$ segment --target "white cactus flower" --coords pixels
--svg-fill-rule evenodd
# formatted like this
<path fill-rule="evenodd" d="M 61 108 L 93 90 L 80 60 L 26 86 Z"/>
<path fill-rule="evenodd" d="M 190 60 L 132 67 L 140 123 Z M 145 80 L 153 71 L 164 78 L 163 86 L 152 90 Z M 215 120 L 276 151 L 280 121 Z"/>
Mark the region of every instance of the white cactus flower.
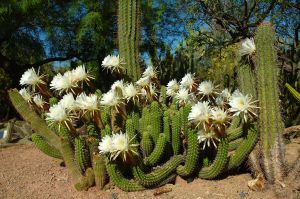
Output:
<path fill-rule="evenodd" d="M 6 138 L 8 134 L 8 130 L 6 128 L 3 132 L 3 136 L 2 139 L 6 139 Z"/>
<path fill-rule="evenodd" d="M 54 77 L 50 84 L 50 88 L 54 90 L 59 91 L 59 93 L 71 91 L 73 92 L 73 88 L 77 86 L 77 84 L 74 79 L 71 71 L 68 71 L 63 74 L 65 75 L 61 75 L 60 73 L 55 76 Z"/>
<path fill-rule="evenodd" d="M 124 89 L 125 93 L 124 91 L 124 96 L 127 101 L 132 100 L 133 100 L 134 103 L 139 100 L 139 93 L 138 91 L 132 83 L 131 83 L 127 85 L 126 85 Z"/>
<path fill-rule="evenodd" d="M 216 106 L 223 107 L 227 104 L 226 103 L 223 97 L 219 96 L 215 99 L 215 103 L 218 105 Z"/>
<path fill-rule="evenodd" d="M 104 93 L 100 102 L 101 105 L 111 107 L 118 107 L 120 105 L 121 101 L 119 97 L 117 95 L 113 90 L 111 90 L 106 93 Z"/>
<path fill-rule="evenodd" d="M 192 105 L 191 111 L 188 116 L 188 120 L 192 122 L 198 126 L 201 124 L 203 125 L 204 129 L 206 128 L 204 124 L 209 122 L 209 120 L 211 116 L 211 107 L 209 106 L 209 102 L 205 101 L 203 102 L 199 102 L 193 106 Z"/>
<path fill-rule="evenodd" d="M 133 140 L 129 140 L 129 138 L 127 134 L 123 134 L 121 131 L 120 133 L 116 133 L 112 135 L 112 142 L 113 152 L 111 155 L 111 159 L 115 160 L 119 155 L 121 155 L 123 160 L 126 161 L 126 158 L 129 153 L 133 153 L 137 154 L 137 153 L 134 148 L 135 147 L 139 145 L 137 144 L 131 144 L 129 143 Z"/>
<path fill-rule="evenodd" d="M 146 77 L 142 77 L 135 83 L 138 85 L 142 87 L 145 87 L 150 85 L 150 77 L 148 76 L 144 76 Z"/>
<path fill-rule="evenodd" d="M 48 113 L 46 113 L 46 120 L 50 122 L 50 124 L 53 123 L 62 123 L 68 121 L 70 121 L 70 118 L 65 108 L 60 104 L 56 104 L 56 105 L 51 106 Z"/>
<path fill-rule="evenodd" d="M 78 82 L 83 81 L 89 81 L 90 79 L 94 79 L 94 77 L 93 77 L 87 73 L 87 72 L 84 65 L 79 65 L 81 66 L 78 66 L 74 69 L 72 70 L 72 74 L 74 81 Z"/>
<path fill-rule="evenodd" d="M 178 91 L 179 89 L 179 85 L 176 79 L 174 79 L 170 81 L 167 85 L 167 89 L 166 94 L 171 97 L 174 97 Z"/>
<path fill-rule="evenodd" d="M 248 38 L 244 39 L 242 42 L 241 40 L 241 45 L 239 51 L 239 55 L 242 56 L 247 55 L 251 55 L 256 51 L 255 42 L 254 44 L 254 39 L 252 38 L 248 39 L 250 38 Z"/>
<path fill-rule="evenodd" d="M 112 84 L 111 89 L 112 90 L 119 96 L 117 97 L 123 97 L 123 96 L 125 92 L 124 88 L 125 90 L 124 81 L 122 80 L 118 80 L 116 81 Z"/>
<path fill-rule="evenodd" d="M 183 104 L 188 103 L 190 99 L 190 95 L 188 89 L 182 88 L 180 89 L 178 89 L 180 90 L 176 93 L 175 98 L 179 104 Z"/>
<path fill-rule="evenodd" d="M 69 94 L 65 94 L 59 102 L 59 104 L 63 107 L 68 110 L 72 110 L 76 109 L 76 105 L 74 97 L 72 93 L 67 93 Z"/>
<path fill-rule="evenodd" d="M 204 81 L 200 83 L 198 89 L 199 93 L 202 95 L 203 95 L 202 99 L 205 96 L 212 96 L 216 93 L 215 88 L 215 87 L 211 81 Z"/>
<path fill-rule="evenodd" d="M 216 142 L 217 142 L 221 141 L 219 139 L 213 131 L 207 132 L 206 132 L 202 130 L 201 129 L 198 133 L 198 139 L 199 143 L 203 143 L 202 151 L 203 150 L 207 147 L 205 146 L 210 147 L 212 144 L 216 149 L 217 147 Z"/>
<path fill-rule="evenodd" d="M 37 94 L 33 97 L 33 101 L 38 107 L 43 108 L 43 107 L 45 103 L 45 101 L 44 101 L 42 96 L 38 94 Z"/>
<path fill-rule="evenodd" d="M 228 121 L 229 117 L 228 112 L 220 108 L 216 107 L 215 107 L 211 109 L 211 119 L 217 124 L 223 124 L 225 125 Z"/>
<path fill-rule="evenodd" d="M 37 72 L 33 69 L 35 68 L 31 68 L 26 71 L 25 71 L 21 77 L 20 81 L 20 85 L 26 85 L 31 86 L 33 91 L 35 91 L 35 86 L 38 86 L 40 84 L 45 84 L 45 82 L 41 79 L 45 76 L 43 75 L 40 76 Z"/>
<path fill-rule="evenodd" d="M 227 101 L 231 98 L 231 94 L 228 88 L 225 88 L 225 89 L 221 91 L 220 95 L 223 99 Z"/>
<path fill-rule="evenodd" d="M 112 153 L 114 151 L 113 144 L 111 136 L 107 135 L 101 140 L 100 144 L 99 142 L 98 150 L 99 148 L 99 153 L 102 154 Z"/>
<path fill-rule="evenodd" d="M 156 87 L 154 83 L 153 85 L 152 82 L 149 87 L 149 93 L 151 97 L 157 97 Z"/>
<path fill-rule="evenodd" d="M 256 109 L 260 108 L 254 105 L 257 101 L 251 101 L 251 97 L 247 95 L 237 94 L 232 96 L 229 102 L 229 104 L 231 107 L 229 110 L 229 111 L 234 113 L 234 116 L 239 115 L 241 114 L 246 122 L 247 122 L 247 118 L 249 114 L 251 115 L 257 116 L 254 109 Z"/>
<path fill-rule="evenodd" d="M 152 79 L 153 78 L 157 78 L 157 72 L 155 68 L 152 68 L 154 67 L 150 65 L 150 67 L 149 65 L 143 73 L 142 76 L 144 77 L 148 77 Z"/>
<path fill-rule="evenodd" d="M 20 95 L 25 99 L 23 100 L 26 100 L 28 102 L 32 102 L 32 98 L 31 93 L 25 88 L 23 88 L 19 90 Z"/>
<path fill-rule="evenodd" d="M 181 88 L 191 89 L 193 85 L 195 80 L 194 79 L 194 74 L 189 73 L 185 75 L 182 79 L 180 83 Z"/>
<path fill-rule="evenodd" d="M 87 112 L 95 113 L 93 112 L 96 111 L 100 109 L 99 104 L 98 96 L 95 94 L 86 95 L 85 93 L 81 93 L 80 95 L 76 97 L 76 107 L 77 107 Z"/>
<path fill-rule="evenodd" d="M 109 56 L 106 56 L 102 62 L 102 65 L 103 67 L 108 69 L 112 71 L 112 72 L 116 71 L 117 72 L 122 72 L 120 71 L 124 70 L 123 64 L 120 60 L 119 55 L 117 56 L 111 55 L 107 55 Z"/>

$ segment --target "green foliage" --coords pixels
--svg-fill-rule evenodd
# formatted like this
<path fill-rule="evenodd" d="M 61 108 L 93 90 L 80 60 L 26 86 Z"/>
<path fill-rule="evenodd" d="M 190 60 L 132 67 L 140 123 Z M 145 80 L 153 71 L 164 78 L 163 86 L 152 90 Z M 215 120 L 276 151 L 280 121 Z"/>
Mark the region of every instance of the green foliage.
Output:
<path fill-rule="evenodd" d="M 286 83 L 285 86 L 296 99 L 300 102 L 300 93 L 291 86 L 290 84 Z"/>

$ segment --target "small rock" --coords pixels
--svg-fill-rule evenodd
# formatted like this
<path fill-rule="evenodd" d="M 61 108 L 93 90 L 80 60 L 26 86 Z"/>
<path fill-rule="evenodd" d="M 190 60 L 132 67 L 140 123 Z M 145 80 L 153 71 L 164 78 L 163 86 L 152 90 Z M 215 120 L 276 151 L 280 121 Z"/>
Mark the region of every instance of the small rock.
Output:
<path fill-rule="evenodd" d="M 259 175 L 258 175 L 256 179 L 248 181 L 248 186 L 251 190 L 256 191 L 261 191 L 264 187 L 264 179 L 261 174 Z"/>

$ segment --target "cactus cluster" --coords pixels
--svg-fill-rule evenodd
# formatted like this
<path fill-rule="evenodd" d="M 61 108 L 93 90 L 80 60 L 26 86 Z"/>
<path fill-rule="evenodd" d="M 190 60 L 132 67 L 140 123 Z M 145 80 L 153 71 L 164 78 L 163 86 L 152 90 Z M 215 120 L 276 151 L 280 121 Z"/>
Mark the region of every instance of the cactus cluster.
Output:
<path fill-rule="evenodd" d="M 243 93 L 237 90 L 233 92 L 227 89 L 221 91 L 210 81 L 200 82 L 193 74 L 189 73 L 183 77 L 179 84 L 176 79 L 171 81 L 165 86 L 160 84 L 157 73 L 154 67 L 150 66 L 146 69 L 140 79 L 138 54 L 139 24 L 139 0 L 119 0 L 118 25 L 119 48 L 120 58 L 116 56 L 107 56 L 101 64 L 119 75 L 122 70 L 122 65 L 126 65 L 126 73 L 125 80 L 131 79 L 133 82 L 116 81 L 106 93 L 96 92 L 88 95 L 84 93 L 85 85 L 92 85 L 92 78 L 82 65 L 77 68 L 54 77 L 50 85 L 52 92 L 47 88 L 43 75 L 36 74 L 32 68 L 22 76 L 22 82 L 29 87 L 21 92 L 10 90 L 9 95 L 12 103 L 23 118 L 30 123 L 35 132 L 32 136 L 32 140 L 41 151 L 55 158 L 63 159 L 74 180 L 74 185 L 77 190 L 85 190 L 94 185 L 101 189 L 110 181 L 124 191 L 138 191 L 163 185 L 173 180 L 176 175 L 184 177 L 197 177 L 205 179 L 214 179 L 224 172 L 239 167 L 244 161 L 255 146 L 260 135 L 264 153 L 264 167 L 274 171 L 278 170 L 272 162 L 273 153 L 269 153 L 269 149 L 276 145 L 275 150 L 279 147 L 279 137 L 278 132 L 282 127 L 278 103 L 276 71 L 267 70 L 273 64 L 274 54 L 267 54 L 273 48 L 268 44 L 270 37 L 264 35 L 268 29 L 263 26 L 258 30 L 256 42 L 261 43 L 257 45 L 258 64 L 257 75 L 256 79 L 248 65 L 240 68 L 239 75 L 240 87 Z M 250 94 L 254 98 L 258 97 L 260 105 L 265 108 L 259 113 L 260 119 L 256 122 L 258 111 L 257 103 L 248 95 L 243 94 Z M 36 82 L 28 81 L 28 77 L 35 76 Z M 32 100 L 32 95 L 39 95 L 38 100 Z M 258 87 L 253 86 L 257 80 Z M 256 96 L 256 87 L 258 91 Z"/>

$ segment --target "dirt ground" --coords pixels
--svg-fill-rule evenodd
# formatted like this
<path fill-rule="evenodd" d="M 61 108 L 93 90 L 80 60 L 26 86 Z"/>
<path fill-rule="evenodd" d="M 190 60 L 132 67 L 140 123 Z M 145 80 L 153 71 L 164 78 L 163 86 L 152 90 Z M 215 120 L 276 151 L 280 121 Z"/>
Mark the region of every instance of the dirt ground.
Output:
<path fill-rule="evenodd" d="M 224 179 L 213 181 L 209 181 L 197 179 L 190 183 L 180 179 L 174 184 L 169 184 L 164 187 L 173 190 L 167 193 L 164 193 L 158 196 L 154 196 L 155 189 L 139 192 L 126 193 L 117 188 L 113 188 L 103 191 L 98 190 L 94 187 L 87 191 L 79 192 L 74 189 L 71 181 L 71 177 L 68 173 L 66 168 L 60 166 L 61 161 L 47 156 L 31 145 L 19 145 L 0 149 L 0 199 L 58 199 L 62 198 L 71 199 L 94 199 L 135 199 L 151 198 L 164 199 L 238 199 L 242 198 L 249 199 L 271 199 L 276 198 L 274 191 L 271 188 L 264 191 L 256 192 L 249 190 L 246 183 L 251 180 L 251 176 L 246 173 L 233 176 L 229 176 Z M 300 148 L 300 138 L 292 140 L 292 143 L 286 146 L 286 157 L 289 163 L 294 161 Z"/>

